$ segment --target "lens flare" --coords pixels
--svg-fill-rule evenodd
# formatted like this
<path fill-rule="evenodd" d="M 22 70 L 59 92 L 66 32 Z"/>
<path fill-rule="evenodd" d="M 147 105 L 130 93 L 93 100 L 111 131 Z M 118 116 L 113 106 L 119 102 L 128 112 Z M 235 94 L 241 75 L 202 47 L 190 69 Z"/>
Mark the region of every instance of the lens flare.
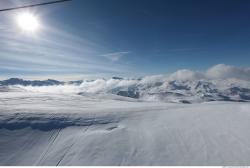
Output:
<path fill-rule="evenodd" d="M 34 32 L 38 30 L 39 28 L 39 21 L 38 19 L 34 14 L 26 12 L 27 13 L 22 13 L 17 16 L 17 23 L 22 30 L 29 32 Z"/>

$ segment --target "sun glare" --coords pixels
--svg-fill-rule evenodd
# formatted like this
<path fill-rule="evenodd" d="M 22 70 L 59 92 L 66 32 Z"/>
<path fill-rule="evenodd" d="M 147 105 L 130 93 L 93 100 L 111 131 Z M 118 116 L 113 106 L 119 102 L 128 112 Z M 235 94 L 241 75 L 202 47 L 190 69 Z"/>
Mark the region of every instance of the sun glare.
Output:
<path fill-rule="evenodd" d="M 34 14 L 26 12 L 27 13 L 22 13 L 17 16 L 17 22 L 20 28 L 25 31 L 30 32 L 34 32 L 38 30 L 39 26 L 39 21 L 38 19 Z"/>

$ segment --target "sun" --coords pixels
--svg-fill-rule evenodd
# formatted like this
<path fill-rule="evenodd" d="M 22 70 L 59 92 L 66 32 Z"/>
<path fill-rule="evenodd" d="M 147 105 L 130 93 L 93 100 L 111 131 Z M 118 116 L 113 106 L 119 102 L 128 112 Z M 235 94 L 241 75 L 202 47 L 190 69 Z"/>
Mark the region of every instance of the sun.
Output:
<path fill-rule="evenodd" d="M 38 30 L 39 28 L 39 19 L 34 14 L 27 12 L 23 13 L 18 14 L 17 19 L 17 23 L 22 30 L 25 31 L 30 32 L 34 32 Z"/>

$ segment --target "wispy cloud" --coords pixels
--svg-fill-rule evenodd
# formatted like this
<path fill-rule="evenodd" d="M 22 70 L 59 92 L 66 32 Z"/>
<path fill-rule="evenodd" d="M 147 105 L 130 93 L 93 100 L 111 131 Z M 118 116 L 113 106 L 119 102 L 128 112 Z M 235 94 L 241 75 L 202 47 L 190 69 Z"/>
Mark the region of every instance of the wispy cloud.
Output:
<path fill-rule="evenodd" d="M 11 76 L 20 73 L 29 75 L 32 74 L 37 74 L 38 76 L 42 73 L 49 75 L 55 73 L 63 75 L 69 74 L 72 75 L 79 75 L 94 74 L 102 72 L 108 74 L 120 74 L 127 73 L 130 69 L 129 65 L 115 65 L 100 58 L 100 53 L 104 53 L 111 49 L 104 47 L 104 45 L 94 41 L 85 37 L 80 37 L 66 31 L 56 28 L 52 28 L 48 25 L 44 25 L 43 30 L 35 35 L 36 36 L 21 34 L 16 28 L 6 23 L 7 24 L 0 25 L 0 69 L 3 75 Z M 119 52 L 107 54 L 104 57 L 114 60 L 119 60 L 124 55 L 130 52 Z M 0 22 L 4 19 L 1 15 Z"/>
<path fill-rule="evenodd" d="M 120 52 L 117 52 L 100 55 L 114 62 L 118 61 L 124 56 L 130 53 L 129 51 L 124 51 Z"/>

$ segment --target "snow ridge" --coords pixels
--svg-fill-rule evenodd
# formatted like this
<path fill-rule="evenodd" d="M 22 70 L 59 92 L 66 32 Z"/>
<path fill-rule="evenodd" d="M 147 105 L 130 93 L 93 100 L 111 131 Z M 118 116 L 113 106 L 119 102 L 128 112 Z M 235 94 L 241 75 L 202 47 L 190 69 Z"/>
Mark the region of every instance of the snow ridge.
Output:
<path fill-rule="evenodd" d="M 33 129 L 36 129 L 44 131 L 49 131 L 55 129 L 61 129 L 72 126 L 81 126 L 102 125 L 114 123 L 118 123 L 123 118 L 120 116 L 115 116 L 111 114 L 104 116 L 92 116 L 76 114 L 59 114 L 39 113 L 17 113 L 13 114 L 1 113 L 0 116 L 0 129 L 16 130 L 25 128 L 29 127 Z"/>

